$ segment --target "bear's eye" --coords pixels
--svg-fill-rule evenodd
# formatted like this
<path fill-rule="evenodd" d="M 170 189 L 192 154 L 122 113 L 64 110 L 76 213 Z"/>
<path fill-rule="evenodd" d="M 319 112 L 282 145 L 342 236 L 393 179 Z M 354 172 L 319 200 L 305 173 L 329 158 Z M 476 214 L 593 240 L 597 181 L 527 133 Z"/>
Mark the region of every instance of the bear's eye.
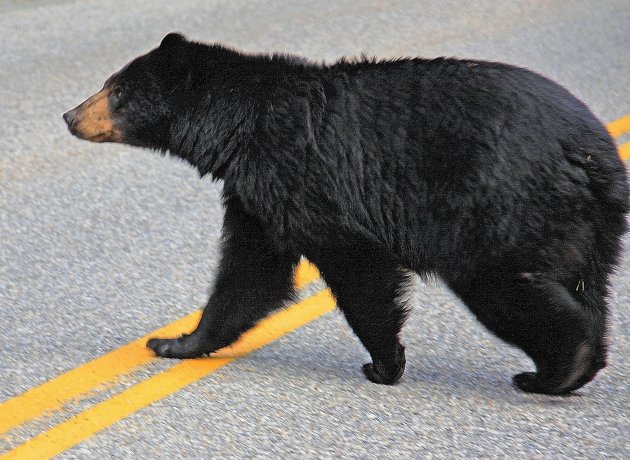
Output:
<path fill-rule="evenodd" d="M 114 105 L 118 103 L 121 99 L 123 95 L 123 88 L 119 86 L 115 86 L 117 87 L 114 87 L 112 91 L 111 90 L 112 101 Z"/>

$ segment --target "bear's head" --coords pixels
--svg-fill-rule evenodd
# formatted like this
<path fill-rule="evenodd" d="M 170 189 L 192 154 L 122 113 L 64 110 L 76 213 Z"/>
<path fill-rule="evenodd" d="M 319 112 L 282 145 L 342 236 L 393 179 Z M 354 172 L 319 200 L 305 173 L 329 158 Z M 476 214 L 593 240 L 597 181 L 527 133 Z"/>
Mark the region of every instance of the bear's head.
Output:
<path fill-rule="evenodd" d="M 165 36 L 159 47 L 132 61 L 108 79 L 101 90 L 73 109 L 62 115 L 71 133 L 79 138 L 95 142 L 115 142 L 164 150 L 168 148 L 166 139 L 173 114 L 173 110 L 177 107 L 179 90 L 185 85 L 190 63 L 190 53 L 186 46 L 189 43 L 182 34 L 172 33 Z"/>
<path fill-rule="evenodd" d="M 291 133 L 289 139 L 292 143 L 296 132 L 303 132 L 311 92 L 309 85 L 318 78 L 303 61 L 281 56 L 253 55 L 244 54 L 219 44 L 210 45 L 187 40 L 182 34 L 172 33 L 165 36 L 158 47 L 132 61 L 110 77 L 99 92 L 63 115 L 71 133 L 80 138 L 94 142 L 114 142 L 154 149 L 183 159 L 196 168 L 202 176 L 211 173 L 214 178 L 223 178 L 228 168 L 246 156 L 239 154 L 247 148 L 253 148 L 279 138 L 277 132 Z M 254 136 L 259 136 L 259 141 L 251 142 Z M 274 128 L 272 133 L 266 133 L 270 126 Z"/>

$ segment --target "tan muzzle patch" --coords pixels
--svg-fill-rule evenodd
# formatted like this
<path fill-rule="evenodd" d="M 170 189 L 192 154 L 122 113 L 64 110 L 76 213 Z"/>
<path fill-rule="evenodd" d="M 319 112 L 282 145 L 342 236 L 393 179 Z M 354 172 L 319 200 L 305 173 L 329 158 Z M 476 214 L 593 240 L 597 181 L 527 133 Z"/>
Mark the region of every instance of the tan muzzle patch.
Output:
<path fill-rule="evenodd" d="M 115 128 L 111 119 L 111 114 L 108 97 L 110 92 L 109 88 L 105 88 L 89 98 L 81 104 L 64 115 L 65 120 L 71 133 L 80 138 L 94 142 L 122 142 L 121 132 Z"/>

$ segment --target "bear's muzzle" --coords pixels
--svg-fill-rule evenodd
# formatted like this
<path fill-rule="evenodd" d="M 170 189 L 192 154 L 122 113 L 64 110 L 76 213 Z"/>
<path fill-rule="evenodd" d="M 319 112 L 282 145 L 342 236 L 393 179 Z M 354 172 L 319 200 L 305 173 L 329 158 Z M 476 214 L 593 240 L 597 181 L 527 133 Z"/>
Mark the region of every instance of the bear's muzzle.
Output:
<path fill-rule="evenodd" d="M 115 128 L 111 118 L 111 112 L 109 102 L 109 88 L 105 88 L 73 109 L 65 113 L 63 117 L 68 126 L 69 131 L 74 135 L 82 139 L 94 142 L 121 142 L 122 139 L 121 132 Z"/>

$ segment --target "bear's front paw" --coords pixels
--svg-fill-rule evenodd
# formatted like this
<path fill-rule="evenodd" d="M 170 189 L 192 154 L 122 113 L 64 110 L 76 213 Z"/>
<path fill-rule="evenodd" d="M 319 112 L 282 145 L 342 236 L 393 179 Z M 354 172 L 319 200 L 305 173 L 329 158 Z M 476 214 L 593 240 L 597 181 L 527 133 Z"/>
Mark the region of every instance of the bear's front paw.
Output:
<path fill-rule="evenodd" d="M 194 358 L 201 356 L 206 353 L 191 338 L 191 336 L 184 335 L 182 337 L 174 339 L 166 339 L 152 338 L 146 343 L 147 347 L 153 350 L 157 356 L 168 358 L 175 358 L 179 359 Z"/>
<path fill-rule="evenodd" d="M 398 344 L 396 349 L 395 358 L 386 364 L 380 361 L 365 364 L 362 368 L 364 373 L 369 380 L 374 383 L 391 385 L 398 381 L 402 376 L 404 372 L 406 363 L 404 347 L 402 345 Z"/>
<path fill-rule="evenodd" d="M 400 368 L 399 370 L 394 373 L 385 374 L 378 370 L 378 368 L 371 363 L 365 363 L 362 368 L 365 375 L 371 382 L 379 384 L 391 385 L 398 381 L 403 374 L 404 370 L 404 367 Z"/>

